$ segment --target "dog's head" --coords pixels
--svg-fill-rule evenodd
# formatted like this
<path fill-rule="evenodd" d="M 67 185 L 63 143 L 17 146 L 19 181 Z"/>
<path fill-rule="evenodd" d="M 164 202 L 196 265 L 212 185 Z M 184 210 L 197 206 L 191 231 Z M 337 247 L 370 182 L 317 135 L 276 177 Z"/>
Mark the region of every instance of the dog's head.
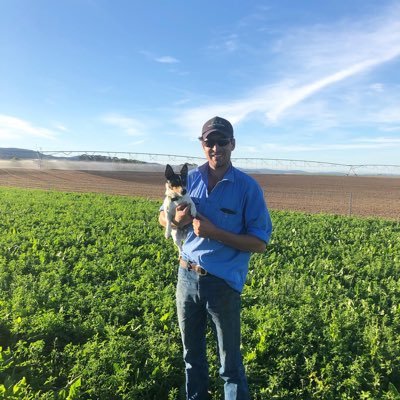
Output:
<path fill-rule="evenodd" d="M 168 196 L 173 197 L 183 197 L 186 193 L 186 187 L 188 171 L 188 167 L 187 164 L 184 164 L 179 174 L 174 172 L 171 166 L 167 163 L 165 171 L 165 176 L 167 180 L 166 185 L 167 192 Z"/>

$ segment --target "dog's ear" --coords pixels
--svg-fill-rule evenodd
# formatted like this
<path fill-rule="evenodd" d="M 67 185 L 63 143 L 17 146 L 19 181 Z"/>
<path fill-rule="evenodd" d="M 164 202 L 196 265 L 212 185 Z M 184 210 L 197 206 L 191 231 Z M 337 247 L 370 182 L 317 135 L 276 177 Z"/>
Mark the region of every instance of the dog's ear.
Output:
<path fill-rule="evenodd" d="M 188 165 L 185 163 L 182 168 L 180 172 L 181 176 L 182 176 L 186 177 L 188 174 Z"/>
<path fill-rule="evenodd" d="M 171 180 L 171 179 L 175 174 L 172 168 L 168 163 L 166 166 L 165 172 L 165 176 L 167 180 Z"/>

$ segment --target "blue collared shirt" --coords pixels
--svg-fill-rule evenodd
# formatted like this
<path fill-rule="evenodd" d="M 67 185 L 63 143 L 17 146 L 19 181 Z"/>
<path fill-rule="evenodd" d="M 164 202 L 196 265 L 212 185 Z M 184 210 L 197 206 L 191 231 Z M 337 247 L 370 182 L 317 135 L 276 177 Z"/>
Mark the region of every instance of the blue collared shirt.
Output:
<path fill-rule="evenodd" d="M 272 230 L 272 224 L 261 187 L 253 178 L 232 166 L 228 170 L 222 180 L 208 194 L 208 163 L 207 163 L 189 172 L 187 187 L 189 193 L 196 206 L 198 212 L 218 227 L 236 234 L 246 234 L 254 236 L 268 243 Z M 192 226 L 184 243 L 182 256 L 185 260 L 194 262 L 202 266 L 211 274 L 223 279 L 236 290 L 241 292 L 245 283 L 251 253 L 239 250 L 225 245 L 221 242 L 206 238 L 202 238 L 195 235 Z"/>

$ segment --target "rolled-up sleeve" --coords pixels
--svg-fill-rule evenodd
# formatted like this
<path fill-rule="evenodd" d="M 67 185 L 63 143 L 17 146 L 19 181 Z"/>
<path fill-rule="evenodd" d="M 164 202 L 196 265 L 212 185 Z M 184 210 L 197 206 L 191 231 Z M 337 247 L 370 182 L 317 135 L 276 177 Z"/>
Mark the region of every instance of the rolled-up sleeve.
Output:
<path fill-rule="evenodd" d="M 272 223 L 263 192 L 260 186 L 256 182 L 246 194 L 246 197 L 244 215 L 246 233 L 250 235 L 255 236 L 267 243 L 269 242 L 272 232 Z"/>

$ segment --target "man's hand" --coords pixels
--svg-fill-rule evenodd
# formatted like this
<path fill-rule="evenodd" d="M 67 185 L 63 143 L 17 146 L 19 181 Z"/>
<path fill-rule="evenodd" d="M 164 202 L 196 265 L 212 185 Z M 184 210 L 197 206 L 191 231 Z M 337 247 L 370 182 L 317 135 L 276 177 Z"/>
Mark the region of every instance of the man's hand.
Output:
<path fill-rule="evenodd" d="M 214 236 L 216 229 L 217 229 L 215 225 L 205 217 L 198 213 L 197 214 L 196 218 L 193 219 L 193 228 L 195 235 L 204 238 L 211 238 Z"/>
<path fill-rule="evenodd" d="M 188 224 L 192 222 L 193 219 L 190 213 L 190 205 L 187 203 L 181 203 L 183 204 L 179 204 L 176 208 L 175 215 L 173 222 L 177 227 L 183 227 Z"/>
<path fill-rule="evenodd" d="M 230 232 L 218 227 L 205 217 L 198 213 L 197 216 L 193 220 L 193 229 L 196 236 L 210 239 L 218 241 L 228 246 L 242 251 L 258 253 L 263 253 L 266 248 L 266 243 L 255 236 L 244 234 L 237 234 Z"/>

